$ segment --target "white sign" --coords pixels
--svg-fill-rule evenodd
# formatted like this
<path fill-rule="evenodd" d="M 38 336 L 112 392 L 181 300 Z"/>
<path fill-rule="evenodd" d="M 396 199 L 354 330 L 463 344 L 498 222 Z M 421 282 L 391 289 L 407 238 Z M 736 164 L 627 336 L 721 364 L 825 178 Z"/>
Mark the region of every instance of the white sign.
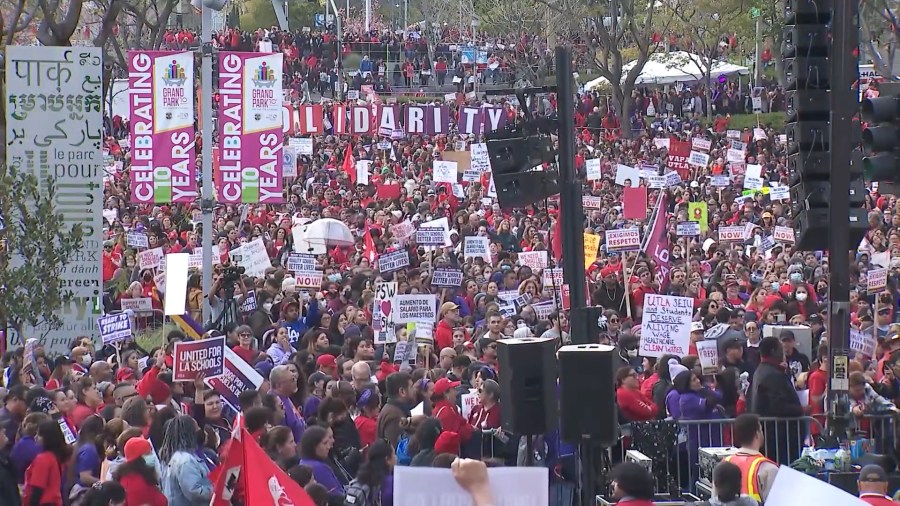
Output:
<path fill-rule="evenodd" d="M 865 331 L 861 331 L 851 328 L 849 345 L 851 350 L 862 354 L 869 358 L 874 357 L 876 352 L 877 340 L 874 334 L 868 329 Z"/>
<path fill-rule="evenodd" d="M 306 137 L 297 139 L 296 146 L 296 151 L 298 155 L 313 156 L 313 140 L 311 137 L 307 138 Z"/>
<path fill-rule="evenodd" d="M 378 268 L 381 273 L 389 273 L 403 268 L 409 266 L 409 253 L 404 249 L 393 251 L 393 252 L 382 254 L 378 259 Z"/>
<path fill-rule="evenodd" d="M 744 241 L 744 226 L 727 226 L 725 227 L 719 227 L 719 242 L 740 242 Z"/>
<path fill-rule="evenodd" d="M 452 241 L 450 238 L 450 234 L 449 221 L 447 217 L 443 217 L 438 219 L 422 223 L 420 223 L 419 228 L 429 228 L 438 227 L 444 229 L 444 240 L 443 247 L 452 246 Z M 436 249 L 438 246 L 430 247 L 425 246 L 426 251 L 430 251 Z"/>
<path fill-rule="evenodd" d="M 152 249 L 138 252 L 138 262 L 140 269 L 156 269 L 161 267 L 162 262 L 164 255 L 162 247 Z"/>
<path fill-rule="evenodd" d="M 740 151 L 733 149 L 728 149 L 726 152 L 726 158 L 727 162 L 732 163 L 743 163 L 746 157 L 744 151 Z"/>
<path fill-rule="evenodd" d="M 318 270 L 316 261 L 314 255 L 295 254 L 291 254 L 288 259 L 288 270 L 293 272 L 296 283 L 296 287 L 303 288 L 321 289 L 322 286 L 323 272 Z"/>
<path fill-rule="evenodd" d="M 667 187 L 667 180 L 666 176 L 653 175 L 648 178 L 649 184 L 649 188 L 654 189 L 663 189 Z"/>
<path fill-rule="evenodd" d="M 726 187 L 730 185 L 730 181 L 728 176 L 719 175 L 715 175 L 711 177 L 711 183 L 713 187 L 720 187 L 718 188 Z"/>
<path fill-rule="evenodd" d="M 130 310 L 136 313 L 152 311 L 152 299 L 148 297 L 141 297 L 137 298 L 124 298 L 120 299 L 120 306 L 123 311 Z"/>
<path fill-rule="evenodd" d="M 867 276 L 867 291 L 871 294 L 885 289 L 887 284 L 888 270 L 884 267 L 879 269 L 873 269 L 868 271 Z"/>
<path fill-rule="evenodd" d="M 709 154 L 691 150 L 689 157 L 688 162 L 691 165 L 706 168 L 709 162 Z"/>
<path fill-rule="evenodd" d="M 718 342 L 714 339 L 697 341 L 696 345 L 701 365 L 703 375 L 710 375 L 715 374 L 718 370 L 718 365 L 719 361 L 718 354 Z"/>
<path fill-rule="evenodd" d="M 769 194 L 771 201 L 781 200 L 785 200 L 790 199 L 790 188 L 786 186 L 772 186 Z"/>
<path fill-rule="evenodd" d="M 440 227 L 421 227 L 415 231 L 416 243 L 425 246 L 436 246 L 440 247 L 444 245 L 444 230 Z"/>
<path fill-rule="evenodd" d="M 369 183 L 370 168 L 372 164 L 372 160 L 358 160 L 355 165 L 356 171 L 356 184 L 364 185 L 368 185 Z"/>
<path fill-rule="evenodd" d="M 235 249 L 229 253 L 231 258 L 234 263 L 245 268 L 245 273 L 247 276 L 260 278 L 265 277 L 265 271 L 272 267 L 270 259 L 264 243 L 262 239 L 258 238 Z"/>
<path fill-rule="evenodd" d="M 470 494 L 460 487 L 454 478 L 450 469 L 443 469 L 420 467 L 397 466 L 394 472 L 394 506 L 423 506 L 468 505 L 473 504 Z M 487 469 L 489 484 L 493 497 L 498 499 L 497 505 L 536 506 L 545 506 L 550 504 L 549 493 L 549 472 L 547 467 L 499 467 Z"/>
<path fill-rule="evenodd" d="M 826 482 L 796 470 L 787 465 L 778 466 L 778 471 L 766 500 L 766 506 L 790 506 L 798 504 L 829 506 L 867 506 L 868 503 Z M 403 468 L 407 469 L 420 469 L 418 468 Z"/>
<path fill-rule="evenodd" d="M 394 306 L 394 298 L 397 294 L 398 286 L 397 282 L 375 282 L 375 295 L 373 311 L 373 329 L 375 332 L 375 344 L 383 344 L 391 342 L 396 342 L 396 338 L 393 326 Z"/>
<path fill-rule="evenodd" d="M 640 229 L 635 227 L 624 229 L 611 229 L 606 231 L 606 251 L 622 251 L 635 250 L 640 248 Z"/>
<path fill-rule="evenodd" d="M 433 181 L 435 182 L 458 183 L 457 162 L 453 161 L 436 161 L 433 162 Z"/>
<path fill-rule="evenodd" d="M 592 196 L 584 195 L 582 199 L 583 208 L 588 209 L 597 209 L 599 210 L 602 206 L 602 201 L 601 197 Z"/>
<path fill-rule="evenodd" d="M 547 251 L 532 251 L 530 252 L 522 252 L 518 254 L 518 259 L 520 264 L 535 269 L 543 269 L 548 267 L 548 255 Z"/>
<path fill-rule="evenodd" d="M 794 243 L 795 239 L 794 233 L 794 229 L 790 227 L 779 226 L 775 226 L 773 230 L 773 237 L 776 242 Z"/>
<path fill-rule="evenodd" d="M 762 112 L 762 98 L 757 96 L 755 97 L 751 97 L 752 109 L 752 110 L 754 114 L 758 114 Z"/>
<path fill-rule="evenodd" d="M 141 232 L 128 232 L 126 236 L 126 244 L 128 247 L 141 248 L 149 248 L 149 243 L 148 236 Z"/>
<path fill-rule="evenodd" d="M 678 222 L 676 230 L 678 236 L 699 236 L 701 232 L 700 227 L 700 223 L 698 222 L 686 221 L 688 222 Z"/>
<path fill-rule="evenodd" d="M 491 172 L 492 170 L 486 143 L 475 143 L 470 146 L 470 158 L 471 160 L 470 165 L 471 169 L 476 170 L 479 172 Z"/>
<path fill-rule="evenodd" d="M 444 288 L 458 288 L 462 285 L 463 274 L 461 270 L 457 269 L 436 269 L 432 276 L 431 285 L 435 287 Z"/>
<path fill-rule="evenodd" d="M 692 150 L 699 151 L 709 152 L 711 148 L 711 141 L 708 139 L 697 137 L 692 138 Z"/>
<path fill-rule="evenodd" d="M 425 294 L 405 295 L 395 295 L 396 314 L 395 319 L 395 323 L 406 323 L 418 321 L 434 322 L 438 319 L 437 310 L 437 299 L 436 295 Z"/>
<path fill-rule="evenodd" d="M 464 258 L 483 258 L 487 264 L 491 264 L 492 262 L 489 247 L 489 240 L 487 237 L 473 236 L 467 236 L 464 240 Z"/>
<path fill-rule="evenodd" d="M 690 342 L 690 329 L 693 312 L 693 299 L 689 297 L 682 297 L 651 294 L 646 294 L 644 300 L 640 346 L 640 355 L 648 357 L 660 357 L 666 354 L 673 354 L 680 357 L 687 355 Z"/>
<path fill-rule="evenodd" d="M 615 183 L 621 186 L 625 185 L 626 180 L 630 182 L 630 187 L 638 187 L 640 182 L 640 170 L 623 164 L 617 164 Z"/>
<path fill-rule="evenodd" d="M 471 413 L 474 408 L 478 403 L 478 394 L 474 392 L 469 392 L 460 396 L 461 404 L 461 414 L 467 421 Z"/>
<path fill-rule="evenodd" d="M 282 176 L 286 178 L 292 178 L 297 177 L 297 147 L 285 145 L 282 152 Z"/>
<path fill-rule="evenodd" d="M 586 176 L 587 180 L 598 180 L 602 178 L 601 169 L 601 159 L 589 159 L 585 161 L 586 167 Z"/>
<path fill-rule="evenodd" d="M 674 187 L 679 185 L 682 181 L 680 176 L 677 171 L 672 171 L 665 174 L 667 187 Z"/>

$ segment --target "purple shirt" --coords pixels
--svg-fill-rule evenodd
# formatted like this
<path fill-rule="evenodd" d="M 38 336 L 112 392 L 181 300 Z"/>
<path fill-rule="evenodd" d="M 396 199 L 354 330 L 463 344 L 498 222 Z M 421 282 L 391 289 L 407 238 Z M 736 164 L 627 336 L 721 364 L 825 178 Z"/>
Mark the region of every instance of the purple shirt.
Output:
<path fill-rule="evenodd" d="M 36 457 L 41 451 L 41 447 L 32 436 L 23 436 L 14 444 L 10 457 L 10 459 L 15 468 L 16 476 L 19 484 L 24 484 L 25 471 L 29 467 Z"/>
<path fill-rule="evenodd" d="M 299 442 L 306 427 L 306 422 L 293 404 L 289 397 L 283 396 L 279 396 L 285 411 L 285 425 L 290 428 L 291 428 L 295 441 Z"/>

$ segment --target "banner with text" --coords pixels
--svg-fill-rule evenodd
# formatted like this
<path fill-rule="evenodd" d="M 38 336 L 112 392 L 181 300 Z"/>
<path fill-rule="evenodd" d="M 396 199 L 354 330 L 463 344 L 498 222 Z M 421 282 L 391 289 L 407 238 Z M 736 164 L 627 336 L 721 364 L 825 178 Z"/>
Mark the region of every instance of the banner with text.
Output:
<path fill-rule="evenodd" d="M 204 340 L 176 342 L 174 346 L 173 357 L 173 381 L 192 381 L 202 374 L 207 380 L 224 374 L 225 335 Z"/>

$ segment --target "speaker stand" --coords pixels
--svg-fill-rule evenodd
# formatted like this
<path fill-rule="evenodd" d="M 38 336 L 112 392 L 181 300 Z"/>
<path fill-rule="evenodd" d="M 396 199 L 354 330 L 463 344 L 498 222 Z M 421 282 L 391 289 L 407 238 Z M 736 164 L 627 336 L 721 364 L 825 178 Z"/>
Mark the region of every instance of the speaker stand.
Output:
<path fill-rule="evenodd" d="M 595 446 L 589 438 L 583 438 L 579 444 L 580 466 L 580 478 L 581 502 L 582 506 L 596 506 L 597 488 L 597 471 L 595 461 Z"/>
<path fill-rule="evenodd" d="M 533 439 L 533 435 L 527 434 L 529 435 L 525 435 L 526 443 L 526 458 L 525 462 L 527 467 L 534 467 L 534 458 Z"/>

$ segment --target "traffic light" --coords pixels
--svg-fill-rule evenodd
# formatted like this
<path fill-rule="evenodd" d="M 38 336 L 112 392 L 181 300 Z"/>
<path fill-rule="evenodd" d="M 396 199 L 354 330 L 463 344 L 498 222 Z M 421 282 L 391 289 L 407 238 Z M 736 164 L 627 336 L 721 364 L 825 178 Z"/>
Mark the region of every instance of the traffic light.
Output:
<path fill-rule="evenodd" d="M 863 130 L 862 135 L 863 148 L 866 154 L 862 161 L 866 178 L 873 181 L 884 181 L 893 182 L 898 180 L 900 175 L 900 159 L 898 155 L 900 151 L 900 101 L 900 96 L 894 95 L 866 99 L 862 102 L 861 111 L 862 120 L 871 125 Z"/>
<path fill-rule="evenodd" d="M 828 250 L 828 244 L 832 185 L 830 181 L 833 170 L 847 170 L 851 172 L 849 217 L 851 242 L 858 244 L 867 228 L 866 212 L 863 208 L 865 192 L 860 164 L 852 163 L 850 167 L 834 167 L 830 153 L 832 96 L 831 91 L 832 42 L 831 35 L 833 0 L 787 0 L 785 7 L 784 48 L 786 88 L 788 168 L 792 176 L 791 193 L 797 248 L 803 250 Z M 846 139 L 851 144 L 855 139 Z"/>

